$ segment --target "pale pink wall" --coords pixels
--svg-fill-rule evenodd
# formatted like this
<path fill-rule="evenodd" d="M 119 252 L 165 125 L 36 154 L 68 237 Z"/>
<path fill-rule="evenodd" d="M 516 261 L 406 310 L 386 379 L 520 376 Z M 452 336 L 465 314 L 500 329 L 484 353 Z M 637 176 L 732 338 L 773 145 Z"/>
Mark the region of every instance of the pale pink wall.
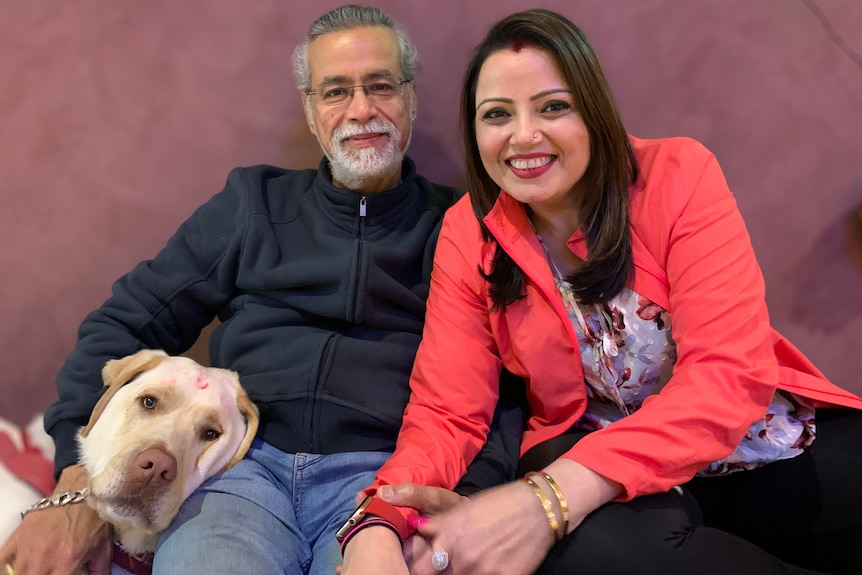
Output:
<path fill-rule="evenodd" d="M 319 154 L 305 127 L 290 68 L 290 53 L 313 18 L 341 2 L 210 2 L 205 0 L 130 2 L 44 0 L 40 2 L 4 2 L 0 19 L 0 252 L 2 319 L 0 326 L 0 416 L 22 422 L 53 399 L 53 375 L 74 341 L 76 327 L 85 314 L 108 296 L 110 283 L 139 260 L 151 256 L 191 210 L 220 188 L 233 165 L 269 162 L 298 168 L 316 165 Z M 862 392 L 862 275 L 850 266 L 842 230 L 850 210 L 862 200 L 862 3 L 857 0 L 692 0 L 546 0 L 529 3 L 562 11 L 585 29 L 599 50 L 630 131 L 644 137 L 687 135 L 700 139 L 717 154 L 748 223 L 767 281 L 773 322 L 839 384 Z M 425 173 L 443 183 L 461 184 L 462 172 L 457 126 L 457 95 L 469 52 L 492 21 L 526 5 L 515 0 L 383 0 L 376 2 L 412 30 L 424 65 L 419 85 L 420 110 L 412 153 Z"/>

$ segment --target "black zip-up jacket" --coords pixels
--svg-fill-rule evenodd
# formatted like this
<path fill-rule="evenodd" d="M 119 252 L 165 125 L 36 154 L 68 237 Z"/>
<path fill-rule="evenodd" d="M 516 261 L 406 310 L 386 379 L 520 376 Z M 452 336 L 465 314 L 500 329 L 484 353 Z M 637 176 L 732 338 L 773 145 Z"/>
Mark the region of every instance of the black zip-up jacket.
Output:
<path fill-rule="evenodd" d="M 45 426 L 57 445 L 56 472 L 78 460 L 74 434 L 85 423 L 102 390 L 101 369 L 105 362 L 148 347 L 177 355 L 190 347 L 204 328 L 217 316 L 221 321 L 209 342 L 212 365 L 238 371 L 242 385 L 261 411 L 260 438 L 286 452 L 326 453 L 393 450 L 409 394 L 408 378 L 421 336 L 434 247 L 443 213 L 459 196 L 455 189 L 432 184 L 417 174 L 412 160 L 405 158 L 400 186 L 365 196 L 333 186 L 324 159 L 319 170 L 296 171 L 267 166 L 234 169 L 223 190 L 198 209 L 181 227 L 155 259 L 142 262 L 113 285 L 113 295 L 81 323 L 77 345 L 57 374 L 58 401 L 46 411 Z M 482 488 L 514 476 L 521 421 L 510 415 L 471 471 L 482 476 L 471 482 Z"/>

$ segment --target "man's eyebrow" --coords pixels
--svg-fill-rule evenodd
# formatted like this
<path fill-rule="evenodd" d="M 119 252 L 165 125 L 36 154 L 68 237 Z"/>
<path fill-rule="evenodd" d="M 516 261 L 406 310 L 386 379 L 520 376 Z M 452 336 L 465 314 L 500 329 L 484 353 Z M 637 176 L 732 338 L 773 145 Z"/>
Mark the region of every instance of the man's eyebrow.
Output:
<path fill-rule="evenodd" d="M 338 85 L 346 85 L 354 83 L 354 78 L 345 75 L 331 75 L 323 78 L 319 86 Z M 367 82 L 371 80 L 386 78 L 390 78 L 394 79 L 395 75 L 387 69 L 380 69 L 364 74 L 359 81 L 363 82 Z"/>
<path fill-rule="evenodd" d="M 567 93 L 571 94 L 571 90 L 564 88 L 553 88 L 555 89 L 546 90 L 538 93 L 530 97 L 530 101 L 534 101 L 558 93 Z M 487 98 L 477 103 L 476 108 L 480 107 L 485 104 L 494 102 L 499 103 L 510 104 L 514 103 L 513 99 L 500 97 L 494 97 L 490 98 Z"/>

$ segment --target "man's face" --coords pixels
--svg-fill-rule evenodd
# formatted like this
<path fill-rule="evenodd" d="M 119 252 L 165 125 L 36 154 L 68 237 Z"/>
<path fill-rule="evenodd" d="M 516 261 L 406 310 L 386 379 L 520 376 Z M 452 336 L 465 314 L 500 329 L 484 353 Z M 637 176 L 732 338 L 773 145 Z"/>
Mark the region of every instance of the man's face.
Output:
<path fill-rule="evenodd" d="M 317 93 L 306 97 L 306 116 L 310 130 L 316 136 L 330 162 L 334 184 L 368 194 L 396 186 L 400 177 L 402 158 L 410 139 L 412 118 L 415 113 L 415 99 L 412 86 L 399 84 L 402 75 L 397 37 L 389 28 L 378 26 L 334 32 L 317 37 L 308 47 L 310 86 Z M 346 93 L 341 88 L 346 88 L 347 98 L 333 103 L 328 95 Z M 351 87 L 361 84 L 368 85 L 368 94 L 360 85 L 350 95 Z M 396 90 L 389 96 L 385 96 L 387 85 Z"/>

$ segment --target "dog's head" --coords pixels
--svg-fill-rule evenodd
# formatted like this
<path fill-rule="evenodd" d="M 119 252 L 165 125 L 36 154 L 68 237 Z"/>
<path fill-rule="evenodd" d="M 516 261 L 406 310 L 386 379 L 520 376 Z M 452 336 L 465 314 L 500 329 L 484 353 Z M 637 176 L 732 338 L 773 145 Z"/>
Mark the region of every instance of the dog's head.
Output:
<path fill-rule="evenodd" d="M 155 536 L 166 528 L 185 499 L 208 478 L 227 469 L 241 459 L 251 444 L 258 427 L 258 412 L 241 387 L 236 373 L 218 368 L 206 368 L 185 357 L 170 357 L 162 351 L 144 350 L 127 357 L 107 362 L 101 373 L 107 389 L 94 408 L 89 423 L 79 434 L 81 461 L 90 477 L 89 504 L 116 528 L 124 546 L 131 552 L 146 551 L 155 542 Z"/>

